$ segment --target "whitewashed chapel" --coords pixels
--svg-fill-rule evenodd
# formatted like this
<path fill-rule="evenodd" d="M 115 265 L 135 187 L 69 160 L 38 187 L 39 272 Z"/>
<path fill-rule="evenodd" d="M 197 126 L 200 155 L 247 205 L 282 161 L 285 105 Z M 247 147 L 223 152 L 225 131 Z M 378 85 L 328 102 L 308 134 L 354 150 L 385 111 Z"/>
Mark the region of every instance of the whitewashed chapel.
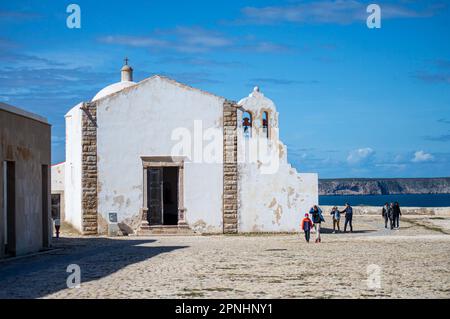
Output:
<path fill-rule="evenodd" d="M 62 164 L 64 173 L 64 219 L 85 234 L 126 233 L 142 234 L 164 232 L 231 233 L 260 232 L 298 232 L 300 220 L 310 207 L 318 202 L 318 174 L 299 174 L 287 161 L 287 149 L 278 136 L 278 115 L 275 105 L 256 88 L 249 96 L 237 103 L 157 75 L 135 84 L 132 77 L 133 70 L 126 62 L 121 71 L 121 81 L 103 88 L 90 102 L 83 102 L 73 107 L 66 115 L 66 162 Z M 53 179 L 63 178 L 54 173 Z"/>

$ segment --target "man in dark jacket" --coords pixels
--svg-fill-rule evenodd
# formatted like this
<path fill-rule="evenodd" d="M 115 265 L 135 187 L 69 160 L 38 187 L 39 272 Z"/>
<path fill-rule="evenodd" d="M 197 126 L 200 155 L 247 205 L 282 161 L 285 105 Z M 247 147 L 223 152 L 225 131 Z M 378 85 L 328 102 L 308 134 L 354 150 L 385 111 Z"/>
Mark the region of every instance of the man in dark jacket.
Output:
<path fill-rule="evenodd" d="M 394 228 L 399 228 L 399 224 L 400 216 L 402 215 L 401 212 L 400 207 L 398 202 L 395 202 L 394 207 Z"/>
<path fill-rule="evenodd" d="M 385 204 L 382 209 L 382 217 L 384 218 L 385 224 L 385 228 L 389 227 L 388 226 L 389 216 L 389 203 L 385 203 Z"/>
<path fill-rule="evenodd" d="M 321 237 L 320 233 L 321 229 L 321 223 L 325 221 L 322 214 L 322 210 L 316 205 L 310 209 L 310 214 L 312 217 L 313 226 L 316 232 L 316 238 L 315 242 L 318 243 L 322 242 L 321 241 Z"/>
<path fill-rule="evenodd" d="M 390 229 L 393 230 L 394 228 L 394 222 L 395 212 L 394 203 L 391 203 L 388 210 L 388 215 L 390 222 Z"/>
<path fill-rule="evenodd" d="M 345 213 L 345 217 L 344 234 L 347 230 L 347 226 L 349 223 L 350 227 L 350 232 L 353 232 L 352 220 L 353 216 L 353 210 L 350 204 L 346 203 L 346 208 L 341 212 L 340 212 L 341 214 Z"/>

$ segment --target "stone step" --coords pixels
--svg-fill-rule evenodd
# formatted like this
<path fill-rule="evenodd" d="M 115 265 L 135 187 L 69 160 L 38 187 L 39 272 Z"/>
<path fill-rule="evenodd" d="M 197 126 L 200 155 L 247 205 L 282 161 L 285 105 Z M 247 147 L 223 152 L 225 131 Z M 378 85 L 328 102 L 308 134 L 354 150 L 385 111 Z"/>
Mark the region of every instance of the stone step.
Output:
<path fill-rule="evenodd" d="M 193 230 L 186 226 L 157 226 L 141 225 L 140 229 L 137 231 L 137 235 L 140 236 L 163 235 L 184 235 L 182 236 L 191 235 L 197 235 Z"/>

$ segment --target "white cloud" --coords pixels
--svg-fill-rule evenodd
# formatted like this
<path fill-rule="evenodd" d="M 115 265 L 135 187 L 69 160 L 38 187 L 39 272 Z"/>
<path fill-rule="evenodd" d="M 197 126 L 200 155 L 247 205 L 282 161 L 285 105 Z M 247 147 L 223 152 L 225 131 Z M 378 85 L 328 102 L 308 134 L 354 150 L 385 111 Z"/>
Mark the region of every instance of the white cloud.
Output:
<path fill-rule="evenodd" d="M 369 160 L 374 156 L 375 152 L 372 148 L 366 147 L 368 148 L 361 148 L 350 152 L 347 158 L 347 162 L 350 164 L 356 164 L 368 161 Z"/>
<path fill-rule="evenodd" d="M 406 169 L 407 166 L 405 164 L 387 163 L 379 163 L 375 165 L 375 166 L 379 168 L 391 170 L 402 170 Z"/>
<path fill-rule="evenodd" d="M 415 151 L 414 157 L 412 160 L 412 162 L 417 163 L 433 161 L 434 160 L 434 156 L 432 154 L 424 152 L 425 151 L 417 151 L 416 153 Z"/>
<path fill-rule="evenodd" d="M 362 21 L 365 21 L 368 15 L 366 11 L 367 3 L 362 1 L 350 0 L 325 0 L 323 1 L 314 1 L 290 5 L 259 7 L 246 7 L 241 10 L 244 16 L 244 22 L 260 24 L 289 23 L 328 23 L 345 24 Z M 434 16 L 438 10 L 435 6 L 427 5 L 416 8 L 411 8 L 406 4 L 382 4 L 382 16 L 384 19 L 405 18 L 422 18 Z"/>
<path fill-rule="evenodd" d="M 158 30 L 149 36 L 135 36 L 111 35 L 99 38 L 98 41 L 103 43 L 148 48 L 156 50 L 169 49 L 181 52 L 189 52 L 193 53 L 200 52 L 205 52 L 214 49 L 220 49 L 227 48 L 233 45 L 233 40 L 217 32 L 197 27 L 177 27 L 173 29 Z"/>
<path fill-rule="evenodd" d="M 114 44 L 125 45 L 135 47 L 150 47 L 155 46 L 160 47 L 168 45 L 168 43 L 164 41 L 156 39 L 150 37 L 130 36 L 116 36 L 110 35 L 108 36 L 99 38 L 99 42 L 110 44 Z"/>
<path fill-rule="evenodd" d="M 396 155 L 394 159 L 394 163 L 399 163 L 404 162 L 404 158 L 403 155 L 399 154 L 397 155 Z"/>
<path fill-rule="evenodd" d="M 202 53 L 217 50 L 247 51 L 265 53 L 289 51 L 289 46 L 263 41 L 259 41 L 255 38 L 246 40 L 245 45 L 242 45 L 242 39 L 232 37 L 217 31 L 196 27 L 180 27 L 182 26 L 170 29 L 160 29 L 147 36 L 111 35 L 98 38 L 98 42 L 108 44 L 147 48 L 153 50 L 170 50 L 183 53 Z"/>

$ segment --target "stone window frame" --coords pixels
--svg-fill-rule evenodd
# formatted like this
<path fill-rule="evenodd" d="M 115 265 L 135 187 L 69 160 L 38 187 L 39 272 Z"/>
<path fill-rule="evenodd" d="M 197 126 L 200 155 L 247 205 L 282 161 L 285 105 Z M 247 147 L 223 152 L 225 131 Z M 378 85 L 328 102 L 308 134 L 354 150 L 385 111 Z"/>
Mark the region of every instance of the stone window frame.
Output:
<path fill-rule="evenodd" d="M 142 215 L 142 221 L 144 224 L 148 224 L 147 213 L 148 215 L 148 210 L 147 193 L 148 195 L 147 171 L 149 168 L 153 168 L 176 167 L 179 169 L 178 174 L 178 226 L 186 226 L 186 209 L 184 205 L 184 165 L 186 157 L 180 156 L 141 156 L 143 171 L 143 186 Z"/>

